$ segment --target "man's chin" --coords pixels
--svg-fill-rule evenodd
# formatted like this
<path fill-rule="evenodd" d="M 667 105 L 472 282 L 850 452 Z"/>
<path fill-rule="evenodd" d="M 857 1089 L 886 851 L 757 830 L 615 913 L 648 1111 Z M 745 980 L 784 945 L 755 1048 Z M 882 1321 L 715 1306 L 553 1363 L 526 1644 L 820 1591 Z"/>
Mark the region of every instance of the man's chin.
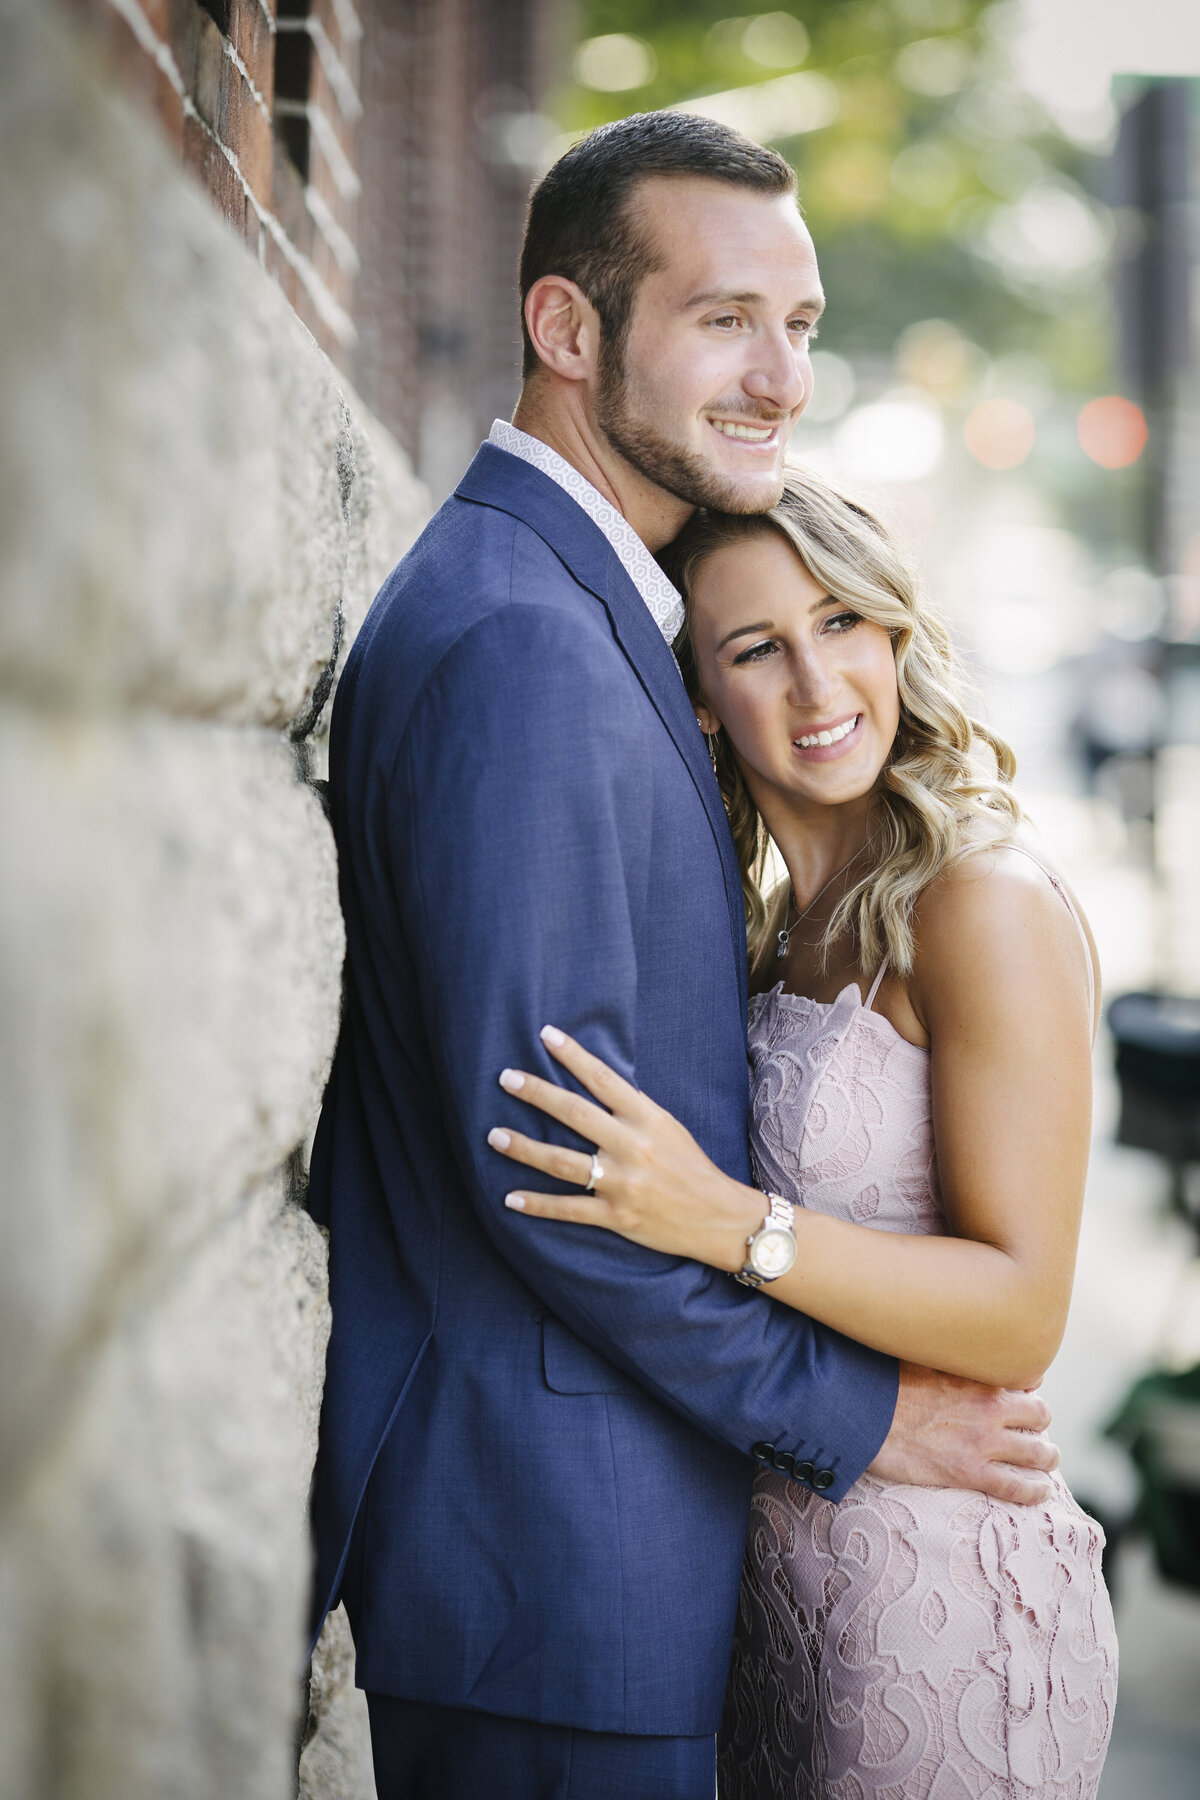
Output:
<path fill-rule="evenodd" d="M 738 476 L 714 467 L 705 485 L 712 497 L 699 502 L 710 509 L 737 515 L 751 515 L 765 512 L 777 505 L 783 494 L 783 472 L 781 466 L 751 475 Z"/>

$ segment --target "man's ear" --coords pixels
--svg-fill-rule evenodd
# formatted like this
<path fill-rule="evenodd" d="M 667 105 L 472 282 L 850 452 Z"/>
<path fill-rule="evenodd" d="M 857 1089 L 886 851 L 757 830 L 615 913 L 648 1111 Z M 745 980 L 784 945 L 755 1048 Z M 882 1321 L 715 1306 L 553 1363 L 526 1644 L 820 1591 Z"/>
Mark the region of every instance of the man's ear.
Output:
<path fill-rule="evenodd" d="M 565 277 L 548 275 L 538 279 L 530 288 L 524 302 L 524 317 L 530 339 L 542 363 L 553 372 L 568 380 L 585 380 L 595 374 L 598 360 L 600 333 L 599 319 L 595 309 L 577 285 Z"/>

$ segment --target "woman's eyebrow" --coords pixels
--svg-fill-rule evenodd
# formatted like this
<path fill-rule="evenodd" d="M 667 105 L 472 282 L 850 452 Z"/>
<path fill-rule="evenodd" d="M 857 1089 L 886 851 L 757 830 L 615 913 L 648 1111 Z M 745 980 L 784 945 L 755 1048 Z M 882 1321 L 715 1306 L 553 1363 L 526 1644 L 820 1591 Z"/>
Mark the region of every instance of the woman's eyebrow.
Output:
<path fill-rule="evenodd" d="M 736 628 L 720 641 L 717 647 L 718 651 L 723 648 L 730 642 L 741 636 L 752 635 L 761 631 L 769 631 L 773 629 L 772 621 L 765 621 Z"/>

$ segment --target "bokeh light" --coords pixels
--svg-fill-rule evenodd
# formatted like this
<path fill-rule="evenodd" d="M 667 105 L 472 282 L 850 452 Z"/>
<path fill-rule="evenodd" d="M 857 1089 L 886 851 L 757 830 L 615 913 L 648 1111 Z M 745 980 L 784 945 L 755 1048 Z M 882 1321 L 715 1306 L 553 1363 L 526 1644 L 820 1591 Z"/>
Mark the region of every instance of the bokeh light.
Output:
<path fill-rule="evenodd" d="M 611 33 L 587 39 L 576 51 L 573 64 L 575 78 L 582 87 L 601 92 L 622 92 L 643 87 L 653 79 L 657 68 L 657 59 L 653 48 L 641 38 L 626 33 Z"/>
<path fill-rule="evenodd" d="M 992 471 L 1003 471 L 1017 467 L 1027 458 L 1034 446 L 1036 435 L 1035 420 L 1028 408 L 1012 398 L 997 397 L 982 401 L 969 412 L 963 424 L 963 438 L 969 452 L 976 461 Z"/>
<path fill-rule="evenodd" d="M 838 459 L 854 473 L 868 481 L 889 483 L 918 481 L 929 475 L 941 459 L 944 437 L 940 411 L 921 394 L 898 392 L 851 412 L 839 426 L 833 443 Z"/>
<path fill-rule="evenodd" d="M 1120 395 L 1106 395 L 1087 403 L 1080 411 L 1077 422 L 1078 440 L 1086 455 L 1102 468 L 1113 470 L 1130 466 L 1138 460 L 1148 441 L 1148 429 L 1145 415 L 1135 403 Z"/>

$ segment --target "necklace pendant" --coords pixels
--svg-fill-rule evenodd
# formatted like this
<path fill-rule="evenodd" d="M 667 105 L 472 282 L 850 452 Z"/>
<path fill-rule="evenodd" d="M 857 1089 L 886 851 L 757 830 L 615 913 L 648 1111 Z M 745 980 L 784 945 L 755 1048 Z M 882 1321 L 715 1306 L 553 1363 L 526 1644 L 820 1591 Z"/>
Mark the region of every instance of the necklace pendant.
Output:
<path fill-rule="evenodd" d="M 775 958 L 780 959 L 786 957 L 790 933 L 785 930 L 781 930 L 777 935 L 778 945 Z"/>

